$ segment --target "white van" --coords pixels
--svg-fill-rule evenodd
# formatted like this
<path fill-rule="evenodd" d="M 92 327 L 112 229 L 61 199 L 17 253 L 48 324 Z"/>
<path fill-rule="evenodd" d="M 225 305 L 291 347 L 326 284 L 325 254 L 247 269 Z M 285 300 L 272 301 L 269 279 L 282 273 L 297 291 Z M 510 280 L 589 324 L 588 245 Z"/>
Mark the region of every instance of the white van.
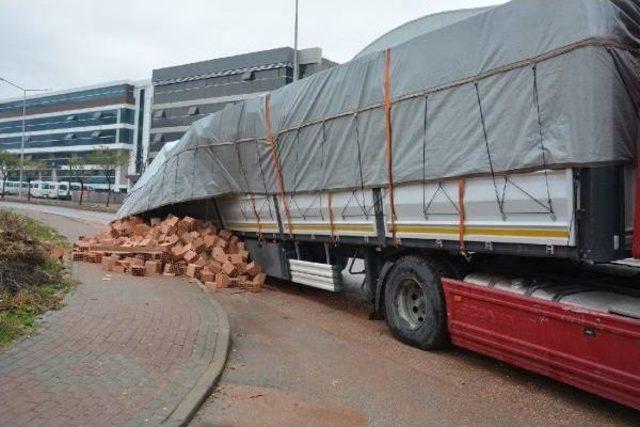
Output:
<path fill-rule="evenodd" d="M 33 197 L 40 198 L 58 198 L 58 193 L 57 188 L 58 184 L 56 182 L 46 181 L 32 181 L 30 190 Z"/>
<path fill-rule="evenodd" d="M 57 183 L 57 198 L 61 200 L 71 200 L 71 190 L 69 186 L 69 183 L 63 182 L 59 182 L 61 183 Z"/>
<path fill-rule="evenodd" d="M 5 194 L 10 195 L 17 195 L 20 193 L 19 182 L 17 181 L 11 181 L 7 180 L 5 186 L 5 191 L 4 189 Z M 22 185 L 24 191 L 26 192 L 28 185 L 26 182 L 23 182 Z M 2 183 L 0 180 L 0 192 L 2 189 Z"/>
<path fill-rule="evenodd" d="M 7 180 L 4 185 L 4 194 L 7 195 L 18 194 L 19 190 L 18 183 L 17 181 L 11 181 Z M 0 192 L 2 189 L 2 182 L 0 182 Z"/>

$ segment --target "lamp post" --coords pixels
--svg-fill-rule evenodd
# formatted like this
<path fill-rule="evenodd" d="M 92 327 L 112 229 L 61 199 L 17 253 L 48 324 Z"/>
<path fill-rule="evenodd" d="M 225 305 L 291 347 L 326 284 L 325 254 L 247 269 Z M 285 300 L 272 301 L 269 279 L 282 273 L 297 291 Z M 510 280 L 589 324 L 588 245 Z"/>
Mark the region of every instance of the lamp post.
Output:
<path fill-rule="evenodd" d="M 44 92 L 52 90 L 50 89 L 41 89 L 25 88 L 4 78 L 0 77 L 0 81 L 2 81 L 22 91 L 23 93 L 22 118 L 22 135 L 21 140 L 20 163 L 19 190 L 19 197 L 22 198 L 23 194 L 23 189 L 22 182 L 23 184 L 24 166 L 24 153 L 26 138 L 26 98 L 28 92 Z"/>
<path fill-rule="evenodd" d="M 294 57 L 293 81 L 299 80 L 299 69 L 298 46 L 298 14 L 299 16 L 298 9 L 298 0 L 295 0 L 295 8 L 294 31 Z"/>

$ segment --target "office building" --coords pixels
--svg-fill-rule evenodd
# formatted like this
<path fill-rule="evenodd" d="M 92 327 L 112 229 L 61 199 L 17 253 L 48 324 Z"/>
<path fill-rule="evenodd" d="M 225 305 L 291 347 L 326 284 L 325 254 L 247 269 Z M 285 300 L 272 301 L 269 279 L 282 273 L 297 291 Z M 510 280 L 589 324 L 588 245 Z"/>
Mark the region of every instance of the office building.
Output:
<path fill-rule="evenodd" d="M 154 91 L 152 114 L 150 143 L 147 158 L 150 162 L 165 143 L 179 139 L 194 121 L 222 109 L 225 105 L 254 97 L 279 88 L 293 81 L 294 49 L 287 47 L 255 52 L 153 70 L 152 81 Z M 322 50 L 318 48 L 299 50 L 299 79 L 335 65 L 335 63 L 322 57 Z"/>
<path fill-rule="evenodd" d="M 57 181 L 69 181 L 69 157 L 86 158 L 94 149 L 123 150 L 129 154 L 129 164 L 115 169 L 114 191 L 126 191 L 135 181 L 143 169 L 145 147 L 148 143 L 149 111 L 152 89 L 150 82 L 136 82 L 123 81 L 55 92 L 48 92 L 28 97 L 26 103 L 24 152 L 26 161 L 38 161 L 48 167 L 40 173 L 42 179 Z M 17 154 L 21 153 L 23 105 L 22 97 L 0 101 L 0 148 Z M 98 188 L 106 188 L 106 180 L 95 165 L 86 164 L 86 184 Z"/>

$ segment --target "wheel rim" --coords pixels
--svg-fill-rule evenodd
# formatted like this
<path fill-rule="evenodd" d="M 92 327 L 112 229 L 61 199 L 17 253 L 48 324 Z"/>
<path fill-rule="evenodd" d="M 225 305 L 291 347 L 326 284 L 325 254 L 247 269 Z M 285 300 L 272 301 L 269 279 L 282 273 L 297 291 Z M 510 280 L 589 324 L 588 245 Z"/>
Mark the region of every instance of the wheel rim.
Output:
<path fill-rule="evenodd" d="M 421 286 L 415 279 L 405 279 L 400 283 L 396 299 L 396 306 L 399 317 L 404 321 L 410 330 L 415 330 L 421 327 L 426 319 L 426 298 Z"/>

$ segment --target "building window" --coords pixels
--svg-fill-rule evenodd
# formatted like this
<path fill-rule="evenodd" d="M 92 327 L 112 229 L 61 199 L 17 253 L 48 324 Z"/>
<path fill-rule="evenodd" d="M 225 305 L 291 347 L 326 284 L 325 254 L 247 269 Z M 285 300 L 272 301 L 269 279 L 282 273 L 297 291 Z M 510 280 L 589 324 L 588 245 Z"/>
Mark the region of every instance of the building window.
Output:
<path fill-rule="evenodd" d="M 153 116 L 153 117 L 157 119 L 158 118 L 166 118 L 166 113 L 164 109 L 160 109 L 162 110 L 158 110 L 154 111 Z"/>
<path fill-rule="evenodd" d="M 164 142 L 164 135 L 162 134 L 155 134 L 153 137 L 153 142 Z"/>
<path fill-rule="evenodd" d="M 122 109 L 121 112 L 121 122 L 124 123 L 130 124 L 134 124 L 135 120 L 135 114 L 134 110 L 130 109 Z"/>
<path fill-rule="evenodd" d="M 99 120 L 103 118 L 104 114 L 104 113 L 100 111 L 101 112 L 94 112 L 92 118 L 95 120 Z"/>
<path fill-rule="evenodd" d="M 200 114 L 199 107 L 195 106 L 189 108 L 188 113 L 189 116 L 199 115 Z"/>

